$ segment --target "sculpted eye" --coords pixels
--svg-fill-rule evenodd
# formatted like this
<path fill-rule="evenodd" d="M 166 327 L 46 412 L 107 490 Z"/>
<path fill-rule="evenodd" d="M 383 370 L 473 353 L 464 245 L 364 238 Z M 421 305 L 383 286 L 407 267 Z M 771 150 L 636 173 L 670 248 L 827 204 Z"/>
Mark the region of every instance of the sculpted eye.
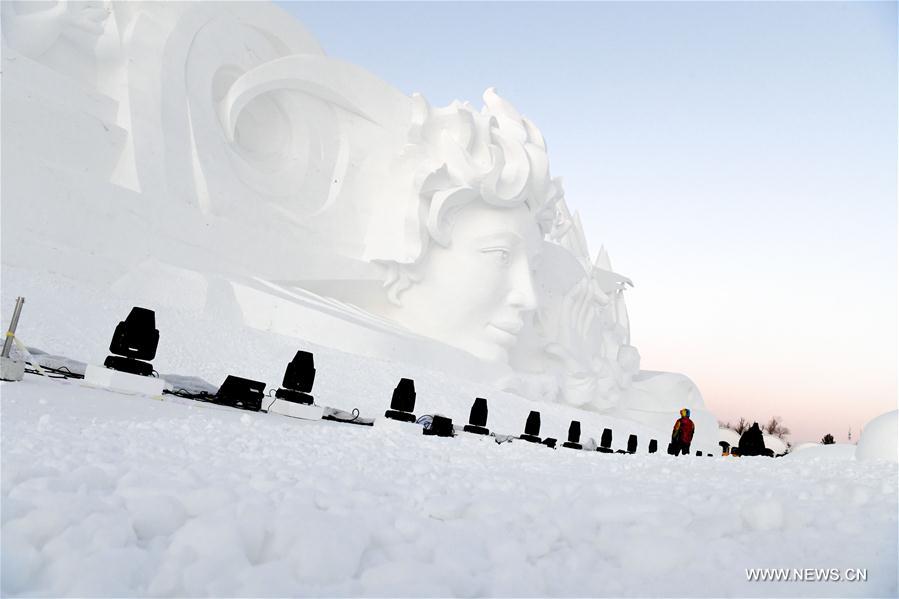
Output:
<path fill-rule="evenodd" d="M 491 247 L 493 248 L 486 248 L 482 250 L 483 253 L 488 255 L 494 259 L 499 266 L 509 266 L 511 259 L 511 254 L 509 250 L 505 248 Z"/>

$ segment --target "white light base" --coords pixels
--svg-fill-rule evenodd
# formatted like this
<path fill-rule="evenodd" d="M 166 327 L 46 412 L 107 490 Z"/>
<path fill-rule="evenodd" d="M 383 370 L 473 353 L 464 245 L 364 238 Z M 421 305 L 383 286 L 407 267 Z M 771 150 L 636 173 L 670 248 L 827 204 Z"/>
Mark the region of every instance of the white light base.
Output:
<path fill-rule="evenodd" d="M 21 381 L 24 376 L 25 363 L 22 361 L 16 361 L 6 357 L 0 357 L 0 379 L 7 381 Z"/>
<path fill-rule="evenodd" d="M 141 376 L 118 371 L 100 366 L 88 365 L 85 372 L 84 384 L 124 393 L 139 394 L 154 396 L 161 395 L 165 385 L 165 380 L 161 378 Z"/>
<path fill-rule="evenodd" d="M 286 416 L 310 420 L 320 420 L 323 414 L 323 407 L 315 405 L 300 404 L 279 399 L 277 399 L 266 409 L 270 413 L 274 413 Z"/>
<path fill-rule="evenodd" d="M 374 428 L 386 430 L 394 430 L 402 433 L 418 435 L 422 435 L 423 427 L 415 422 L 405 422 L 383 417 L 381 417 L 374 420 Z"/>

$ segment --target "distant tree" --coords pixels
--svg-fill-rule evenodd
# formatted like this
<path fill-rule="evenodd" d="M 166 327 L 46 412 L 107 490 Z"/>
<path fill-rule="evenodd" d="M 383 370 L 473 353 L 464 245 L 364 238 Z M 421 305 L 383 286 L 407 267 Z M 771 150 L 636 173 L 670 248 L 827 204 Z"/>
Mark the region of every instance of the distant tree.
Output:
<path fill-rule="evenodd" d="M 825 445 L 826 445 L 835 443 L 834 438 L 832 434 L 827 434 L 822 438 L 821 443 Z"/>
<path fill-rule="evenodd" d="M 763 432 L 776 437 L 782 440 L 786 441 L 785 437 L 789 435 L 791 431 L 788 427 L 784 426 L 781 417 L 775 415 L 761 428 Z M 724 428 L 732 430 L 741 435 L 751 427 L 751 421 L 741 417 L 737 423 L 733 424 L 729 421 L 718 421 L 719 428 Z"/>
<path fill-rule="evenodd" d="M 777 416 L 773 416 L 763 428 L 763 431 L 784 441 L 785 437 L 790 434 L 790 429 L 784 426 L 783 425 L 781 417 Z"/>

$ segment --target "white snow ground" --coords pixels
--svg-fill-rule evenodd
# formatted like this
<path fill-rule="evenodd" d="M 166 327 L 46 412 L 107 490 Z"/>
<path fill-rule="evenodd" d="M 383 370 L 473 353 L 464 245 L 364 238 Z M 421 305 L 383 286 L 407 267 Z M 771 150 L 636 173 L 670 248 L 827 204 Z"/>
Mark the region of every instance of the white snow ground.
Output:
<path fill-rule="evenodd" d="M 367 595 L 450 596 L 506 595 L 523 596 L 896 596 L 897 584 L 897 474 L 895 464 L 821 459 L 804 460 L 606 455 L 471 438 L 442 439 L 382 429 L 245 412 L 177 399 L 163 401 L 86 388 L 75 382 L 26 377 L 23 383 L 2 383 L 2 588 L 4 596 L 352 596 Z M 867 568 L 867 583 L 747 582 L 744 568 Z"/>
<path fill-rule="evenodd" d="M 672 458 L 666 455 L 607 455 L 467 438 L 443 439 L 337 423 L 299 421 L 273 415 L 249 413 L 174 398 L 163 401 L 85 388 L 78 382 L 27 377 L 23 383 L 0 383 L 2 592 L 3 596 L 446 596 L 897 596 L 897 465 L 848 459 Z M 319 403 L 374 415 L 383 411 L 398 377 L 414 375 L 419 395 L 418 413 L 442 412 L 463 421 L 472 397 L 483 394 L 490 398 L 490 427 L 499 432 L 519 433 L 528 410 L 543 407 L 544 435 L 562 436 L 571 417 L 582 417 L 585 436 L 597 436 L 603 425 L 616 427 L 615 447 L 624 443 L 623 422 L 545 404 L 538 405 L 431 371 L 354 356 L 206 318 L 189 311 L 157 310 L 161 342 L 155 365 L 160 372 L 199 376 L 217 386 L 228 372 L 277 384 L 296 348 L 313 350 L 318 370 L 314 392 Z M 86 362 L 102 363 L 113 328 L 134 303 L 49 274 L 44 276 L 3 265 L 2 322 L 16 294 L 27 296 L 18 336 L 28 345 Z M 745 568 L 867 568 L 868 582 L 747 582 Z M 649 431 L 632 425 L 642 442 Z"/>

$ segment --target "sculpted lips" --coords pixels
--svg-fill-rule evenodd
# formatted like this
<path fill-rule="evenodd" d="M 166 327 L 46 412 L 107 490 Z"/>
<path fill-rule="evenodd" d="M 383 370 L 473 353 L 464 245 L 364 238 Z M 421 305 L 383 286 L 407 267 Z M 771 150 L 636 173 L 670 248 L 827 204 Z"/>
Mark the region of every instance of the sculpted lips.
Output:
<path fill-rule="evenodd" d="M 501 345 L 511 345 L 515 343 L 524 323 L 520 320 L 509 320 L 507 321 L 495 321 L 488 324 L 487 329 L 494 341 Z"/>

